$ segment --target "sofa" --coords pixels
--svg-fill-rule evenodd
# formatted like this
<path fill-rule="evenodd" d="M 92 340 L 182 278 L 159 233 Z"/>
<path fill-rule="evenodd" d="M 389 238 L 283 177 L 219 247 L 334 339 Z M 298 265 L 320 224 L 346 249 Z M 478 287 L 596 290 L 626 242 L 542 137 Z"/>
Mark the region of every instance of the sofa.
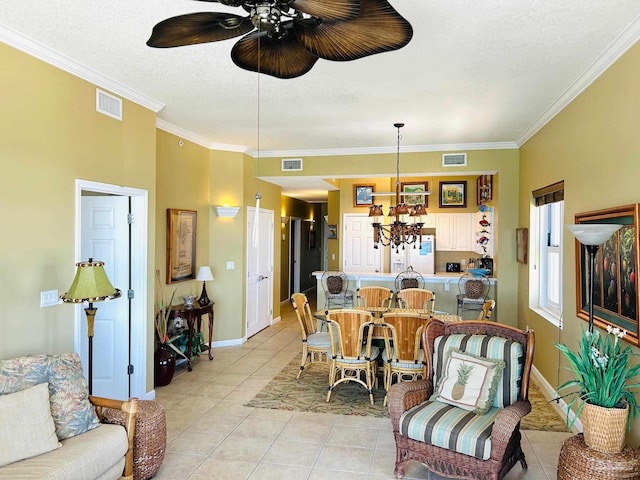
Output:
<path fill-rule="evenodd" d="M 0 479 L 99 480 L 133 479 L 133 443 L 138 401 L 134 398 L 125 401 L 89 396 L 79 356 L 73 352 L 54 355 L 33 355 L 0 361 L 0 460 Z M 103 414 L 107 409 L 118 409 L 125 412 L 124 426 L 104 422 Z"/>

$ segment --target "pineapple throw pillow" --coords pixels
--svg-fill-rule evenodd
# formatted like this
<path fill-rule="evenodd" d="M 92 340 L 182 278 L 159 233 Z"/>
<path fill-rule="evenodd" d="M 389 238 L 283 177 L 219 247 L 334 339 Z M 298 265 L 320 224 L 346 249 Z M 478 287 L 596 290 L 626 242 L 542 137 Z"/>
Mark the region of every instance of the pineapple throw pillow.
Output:
<path fill-rule="evenodd" d="M 497 361 L 471 355 L 452 349 L 445 362 L 446 366 L 444 373 L 438 385 L 433 399 L 471 411 L 479 415 L 483 415 L 489 410 L 505 365 L 504 361 Z"/>

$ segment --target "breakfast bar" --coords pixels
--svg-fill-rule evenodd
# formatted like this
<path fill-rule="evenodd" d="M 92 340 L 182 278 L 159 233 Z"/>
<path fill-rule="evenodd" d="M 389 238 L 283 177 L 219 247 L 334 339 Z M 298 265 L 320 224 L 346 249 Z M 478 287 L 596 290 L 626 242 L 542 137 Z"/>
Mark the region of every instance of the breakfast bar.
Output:
<path fill-rule="evenodd" d="M 422 274 L 425 283 L 424 288 L 432 291 L 436 294 L 435 306 L 435 310 L 455 313 L 457 309 L 457 299 L 456 297 L 459 293 L 458 283 L 461 277 L 465 273 L 450 273 L 443 272 L 432 274 Z M 395 279 L 398 273 L 347 272 L 346 275 L 349 281 L 348 289 L 355 292 L 359 287 L 374 285 L 387 287 L 395 292 Z M 325 302 L 325 296 L 321 281 L 324 271 L 316 271 L 312 273 L 316 277 L 317 285 L 317 303 L 318 309 L 324 308 Z M 488 279 L 491 286 L 490 297 L 496 300 L 497 296 L 497 279 L 493 277 Z"/>

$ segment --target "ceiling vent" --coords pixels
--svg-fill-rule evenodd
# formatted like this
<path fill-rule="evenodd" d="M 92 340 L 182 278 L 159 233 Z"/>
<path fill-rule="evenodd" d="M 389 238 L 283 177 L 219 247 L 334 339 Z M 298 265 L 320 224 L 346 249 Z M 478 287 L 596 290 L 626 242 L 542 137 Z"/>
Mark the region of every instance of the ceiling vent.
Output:
<path fill-rule="evenodd" d="M 452 153 L 450 154 L 442 154 L 442 167 L 461 166 L 467 166 L 467 153 Z"/>
<path fill-rule="evenodd" d="M 302 171 L 303 169 L 303 159 L 299 158 L 297 159 L 282 159 L 282 168 L 281 166 L 282 171 Z"/>
<path fill-rule="evenodd" d="M 122 120 L 122 100 L 117 97 L 96 88 L 96 110 L 98 112 L 116 119 Z"/>

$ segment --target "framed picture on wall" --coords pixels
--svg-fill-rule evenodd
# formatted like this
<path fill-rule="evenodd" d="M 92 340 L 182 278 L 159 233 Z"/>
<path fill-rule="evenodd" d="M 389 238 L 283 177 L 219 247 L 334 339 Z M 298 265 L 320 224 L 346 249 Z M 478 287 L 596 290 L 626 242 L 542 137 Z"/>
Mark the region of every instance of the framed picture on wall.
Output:
<path fill-rule="evenodd" d="M 374 185 L 354 185 L 354 207 L 361 206 L 369 206 L 373 205 L 373 197 Z"/>
<path fill-rule="evenodd" d="M 308 233 L 308 249 L 311 250 L 315 249 L 316 245 L 316 234 L 315 230 L 310 230 Z"/>
<path fill-rule="evenodd" d="M 337 233 L 338 229 L 337 225 L 328 225 L 328 234 L 327 238 L 330 239 L 336 239 L 338 238 L 338 234 Z"/>
<path fill-rule="evenodd" d="M 527 264 L 528 248 L 528 228 L 516 228 L 516 259 L 518 263 Z"/>
<path fill-rule="evenodd" d="M 167 209 L 167 244 L 166 248 L 167 274 L 167 284 L 174 283 L 195 278 L 196 248 L 197 212 L 192 210 L 171 209 Z"/>
<path fill-rule="evenodd" d="M 639 268 L 638 235 L 638 225 L 640 214 L 640 203 L 590 212 L 575 214 L 575 224 L 608 223 L 623 225 L 604 244 L 600 245 L 595 256 L 593 309 L 595 326 L 606 329 L 608 326 L 617 327 L 628 332 L 622 339 L 635 345 L 640 345 L 639 326 L 639 314 L 636 276 Z M 577 317 L 589 322 L 589 257 L 585 246 L 575 239 L 576 269 L 576 297 Z"/>
<path fill-rule="evenodd" d="M 466 208 L 467 204 L 467 181 L 441 181 L 439 184 L 439 208 Z"/>
<path fill-rule="evenodd" d="M 402 201 L 408 205 L 412 205 L 423 204 L 428 207 L 428 195 L 417 195 L 414 193 L 423 193 L 428 191 L 428 182 L 401 182 L 401 190 L 403 193 L 402 197 L 403 197 Z"/>

